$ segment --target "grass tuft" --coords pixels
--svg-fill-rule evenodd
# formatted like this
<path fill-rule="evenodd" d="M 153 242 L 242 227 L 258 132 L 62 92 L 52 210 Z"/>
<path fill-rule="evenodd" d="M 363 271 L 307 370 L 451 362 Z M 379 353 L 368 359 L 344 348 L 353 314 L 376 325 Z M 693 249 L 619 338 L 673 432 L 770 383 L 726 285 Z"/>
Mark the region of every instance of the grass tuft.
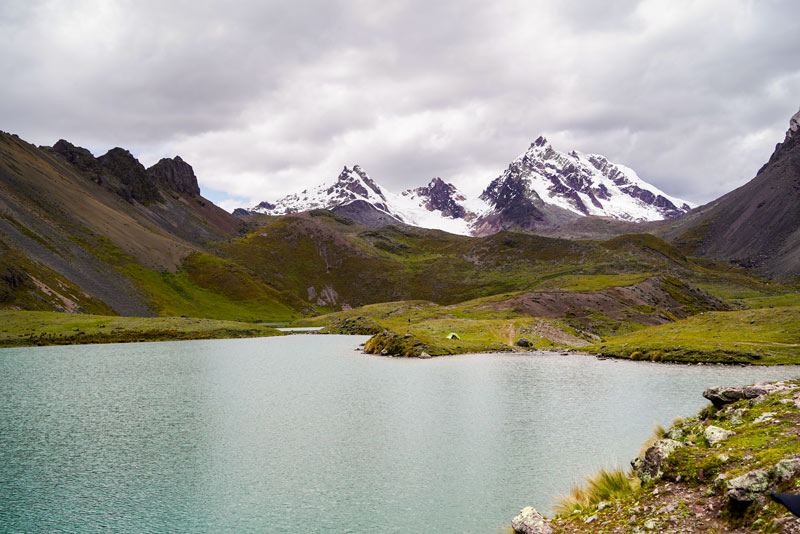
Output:
<path fill-rule="evenodd" d="M 583 511 L 596 506 L 600 502 L 623 497 L 632 493 L 638 485 L 637 479 L 627 472 L 620 469 L 604 469 L 599 470 L 594 476 L 588 477 L 584 485 L 576 485 L 568 493 L 557 498 L 555 509 L 556 515 L 565 516 L 577 511 Z"/>

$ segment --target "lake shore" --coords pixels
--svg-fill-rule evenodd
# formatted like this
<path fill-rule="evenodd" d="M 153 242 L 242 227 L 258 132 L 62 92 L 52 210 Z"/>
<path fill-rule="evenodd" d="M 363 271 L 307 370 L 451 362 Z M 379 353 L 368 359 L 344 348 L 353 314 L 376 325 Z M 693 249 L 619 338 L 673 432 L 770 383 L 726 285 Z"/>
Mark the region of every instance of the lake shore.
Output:
<path fill-rule="evenodd" d="M 0 315 L 0 347 L 12 347 L 90 344 L 189 340 L 279 336 L 285 334 L 272 327 L 248 323 L 197 318 L 177 317 L 144 318 L 47 312 L 1 310 Z"/>
<path fill-rule="evenodd" d="M 645 445 L 640 456 L 632 462 L 633 470 L 593 476 L 585 487 L 578 487 L 559 499 L 559 513 L 552 519 L 546 519 L 531 508 L 526 508 L 514 520 L 515 531 L 530 534 L 618 533 L 647 531 L 664 532 L 692 532 L 697 531 L 750 533 L 763 532 L 795 533 L 800 531 L 800 521 L 768 497 L 773 492 L 796 492 L 800 481 L 800 381 L 796 379 L 735 388 L 709 388 L 703 395 L 713 403 L 693 417 L 677 421 L 665 432 L 662 428 L 652 441 Z"/>

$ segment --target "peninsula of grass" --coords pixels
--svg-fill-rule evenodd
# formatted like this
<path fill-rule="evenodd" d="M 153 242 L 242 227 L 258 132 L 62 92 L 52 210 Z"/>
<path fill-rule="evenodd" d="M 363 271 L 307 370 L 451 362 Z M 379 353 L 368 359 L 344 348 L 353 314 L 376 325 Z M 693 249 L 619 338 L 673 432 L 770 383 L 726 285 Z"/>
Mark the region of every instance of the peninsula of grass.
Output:
<path fill-rule="evenodd" d="M 800 307 L 795 306 L 765 307 L 735 311 L 706 312 L 685 319 L 608 338 L 589 347 L 588 351 L 605 356 L 640 360 L 773 365 L 778 364 L 800 364 Z M 791 296 L 785 296 L 778 301 L 792 301 Z"/>
<path fill-rule="evenodd" d="M 589 343 L 564 321 L 533 317 L 510 310 L 497 310 L 485 305 L 498 297 L 488 297 L 455 305 L 442 306 L 426 301 L 405 301 L 368 305 L 355 309 L 294 321 L 293 326 L 324 326 L 327 333 L 374 335 L 377 330 L 388 330 L 399 337 L 387 338 L 387 349 L 396 349 L 401 354 L 406 353 L 406 344 L 418 345 L 419 349 L 433 356 L 482 352 L 493 352 L 515 350 L 515 343 L 524 337 L 530 344 L 526 349 L 554 349 L 585 346 Z"/>
<path fill-rule="evenodd" d="M 182 317 L 143 318 L 46 312 L 0 310 L 0 347 L 6 347 L 130 342 L 228 338 L 259 337 L 282 335 L 282 333 L 270 327 L 249 323 Z"/>

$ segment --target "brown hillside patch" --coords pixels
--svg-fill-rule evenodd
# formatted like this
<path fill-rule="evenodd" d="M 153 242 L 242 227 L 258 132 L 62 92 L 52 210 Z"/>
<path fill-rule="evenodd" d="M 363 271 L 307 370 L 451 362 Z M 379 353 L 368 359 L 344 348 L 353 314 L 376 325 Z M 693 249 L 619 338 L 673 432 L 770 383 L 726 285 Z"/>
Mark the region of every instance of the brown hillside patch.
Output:
<path fill-rule="evenodd" d="M 684 318 L 697 311 L 724 310 L 728 307 L 719 300 L 702 290 L 665 277 L 652 277 L 633 285 L 622 287 L 615 287 L 593 291 L 575 291 L 557 290 L 525 292 L 501 301 L 486 303 L 491 308 L 497 310 L 511 310 L 537 317 L 552 318 L 571 318 L 588 327 L 598 313 L 612 320 L 637 323 L 648 326 L 667 323 L 679 318 Z"/>

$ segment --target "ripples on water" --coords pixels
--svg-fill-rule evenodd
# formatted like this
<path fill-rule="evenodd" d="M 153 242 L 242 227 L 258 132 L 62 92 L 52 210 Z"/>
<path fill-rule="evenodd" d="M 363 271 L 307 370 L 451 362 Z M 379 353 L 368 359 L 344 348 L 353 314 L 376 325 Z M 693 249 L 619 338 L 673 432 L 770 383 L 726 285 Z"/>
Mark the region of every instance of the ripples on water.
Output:
<path fill-rule="evenodd" d="M 627 464 L 656 423 L 668 425 L 674 417 L 691 415 L 706 404 L 700 394 L 707 386 L 800 376 L 799 367 L 767 368 L 661 365 L 539 353 L 459 356 L 420 361 L 367 356 L 353 350 L 365 337 L 325 336 L 292 336 L 279 338 L 12 349 L 0 350 L 0 532 L 308 532 L 495 533 L 526 504 L 547 510 L 557 495 L 597 467 Z"/>

